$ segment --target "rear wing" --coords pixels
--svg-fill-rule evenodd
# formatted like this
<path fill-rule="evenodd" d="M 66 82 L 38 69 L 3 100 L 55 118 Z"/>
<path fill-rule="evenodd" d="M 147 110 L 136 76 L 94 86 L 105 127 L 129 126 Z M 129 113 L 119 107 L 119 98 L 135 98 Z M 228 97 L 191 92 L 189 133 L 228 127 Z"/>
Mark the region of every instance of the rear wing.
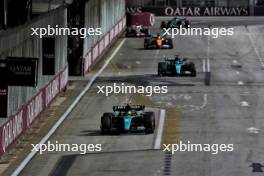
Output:
<path fill-rule="evenodd" d="M 144 105 L 132 105 L 128 106 L 124 105 L 126 106 L 113 106 L 113 110 L 114 112 L 117 111 L 130 111 L 128 110 L 142 111 L 146 108 L 145 107 Z"/>

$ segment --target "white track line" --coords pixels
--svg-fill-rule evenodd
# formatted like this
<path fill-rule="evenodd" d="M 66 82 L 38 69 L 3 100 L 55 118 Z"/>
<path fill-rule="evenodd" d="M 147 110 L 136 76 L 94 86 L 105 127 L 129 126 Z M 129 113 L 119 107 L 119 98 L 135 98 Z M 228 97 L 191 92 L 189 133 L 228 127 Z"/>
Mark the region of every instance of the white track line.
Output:
<path fill-rule="evenodd" d="M 207 71 L 210 72 L 210 59 L 208 57 L 207 62 Z"/>
<path fill-rule="evenodd" d="M 162 109 L 160 110 L 159 123 L 157 134 L 155 139 L 154 148 L 155 149 L 160 149 L 161 145 L 163 131 L 165 119 L 166 110 Z"/>
<path fill-rule="evenodd" d="M 246 26 L 247 32 L 247 34 L 250 40 L 252 47 L 253 47 L 256 54 L 260 62 L 262 67 L 264 67 L 264 63 L 263 58 L 262 58 L 260 53 L 259 50 L 258 50 L 253 38 L 248 28 Z"/>
<path fill-rule="evenodd" d="M 206 72 L 206 68 L 205 59 L 203 59 L 203 64 L 202 62 L 203 66 L 203 72 L 204 74 Z"/>
<path fill-rule="evenodd" d="M 96 78 L 100 75 L 120 49 L 124 43 L 126 39 L 124 38 L 109 58 L 105 63 L 101 69 L 93 76 L 84 89 L 78 96 L 70 106 L 59 119 L 53 126 L 47 134 L 43 137 L 39 143 L 40 144 L 44 144 L 51 136 L 62 123 L 68 116 L 71 112 L 76 106 L 82 98 L 92 85 Z M 27 156 L 20 164 L 12 174 L 11 176 L 16 176 L 20 174 L 21 172 L 30 161 L 37 153 L 37 150 L 32 150 Z M 38 144 L 38 148 L 39 150 L 39 146 Z"/>
<path fill-rule="evenodd" d="M 207 52 L 207 72 L 210 72 L 210 36 L 211 38 L 210 34 L 207 39 L 207 45 L 208 43 Z"/>

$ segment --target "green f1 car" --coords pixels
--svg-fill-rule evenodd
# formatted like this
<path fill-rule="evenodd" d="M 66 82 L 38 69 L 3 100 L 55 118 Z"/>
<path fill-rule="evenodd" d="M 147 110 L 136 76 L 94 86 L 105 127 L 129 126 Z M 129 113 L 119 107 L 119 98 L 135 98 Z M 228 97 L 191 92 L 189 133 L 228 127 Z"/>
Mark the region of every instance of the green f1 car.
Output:
<path fill-rule="evenodd" d="M 101 120 L 101 130 L 102 134 L 104 134 L 112 132 L 117 132 L 118 134 L 128 132 L 143 131 L 147 134 L 154 133 L 155 127 L 155 116 L 154 112 L 146 112 L 144 111 L 145 107 L 144 105 L 130 105 L 128 104 L 124 106 L 113 106 L 113 113 L 111 112 L 107 112 L 102 115 Z"/>

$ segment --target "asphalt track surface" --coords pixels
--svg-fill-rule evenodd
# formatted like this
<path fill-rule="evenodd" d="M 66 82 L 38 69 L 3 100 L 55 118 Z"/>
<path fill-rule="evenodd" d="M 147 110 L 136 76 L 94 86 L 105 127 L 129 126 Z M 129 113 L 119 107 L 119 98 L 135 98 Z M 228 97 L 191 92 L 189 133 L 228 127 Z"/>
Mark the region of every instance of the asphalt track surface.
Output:
<path fill-rule="evenodd" d="M 264 117 L 264 71 L 262 66 L 264 57 L 264 39 L 263 30 L 264 18 L 240 18 L 235 18 L 234 22 L 235 28 L 235 36 L 223 37 L 210 40 L 208 49 L 208 37 L 186 36 L 180 36 L 174 39 L 174 50 L 143 50 L 143 38 L 128 38 L 117 54 L 67 119 L 50 139 L 51 142 L 57 140 L 61 143 L 94 144 L 102 144 L 102 152 L 92 153 L 83 155 L 67 152 L 51 152 L 35 156 L 25 168 L 20 175 L 24 176 L 33 175 L 43 176 L 50 175 L 70 175 L 112 176 L 137 175 L 142 176 L 149 175 L 156 176 L 160 175 L 199 176 L 247 176 L 251 175 L 258 176 L 264 173 L 252 172 L 252 163 L 259 163 L 264 165 Z M 161 150 L 153 150 L 156 133 L 152 135 L 146 135 L 142 133 L 117 135 L 101 135 L 99 129 L 101 116 L 103 112 L 111 111 L 112 105 L 128 103 L 126 102 L 143 103 L 156 112 L 156 121 L 158 122 L 160 109 L 166 109 L 166 122 L 164 128 L 163 143 L 178 143 L 180 139 L 185 142 L 189 141 L 194 144 L 234 144 L 234 152 L 221 152 L 216 155 L 206 152 L 177 152 L 171 155 Z M 185 77 L 181 78 L 167 77 L 161 78 L 157 77 L 157 65 L 163 56 L 171 56 L 178 54 L 188 58 L 196 64 L 198 73 L 196 78 Z M 97 94 L 97 85 L 109 85 L 122 82 L 133 85 L 168 85 L 168 94 L 156 94 L 150 97 L 130 94 L 113 94 L 107 97 L 102 94 Z M 197 24 L 218 26 L 224 24 L 232 27 L 232 18 L 193 18 Z M 210 58 L 211 80 L 211 86 L 204 86 L 203 60 Z M 153 34 L 158 31 L 158 26 L 152 29 Z M 156 20 L 156 25 L 160 24 L 160 20 Z M 246 28 L 247 24 L 251 25 Z"/>

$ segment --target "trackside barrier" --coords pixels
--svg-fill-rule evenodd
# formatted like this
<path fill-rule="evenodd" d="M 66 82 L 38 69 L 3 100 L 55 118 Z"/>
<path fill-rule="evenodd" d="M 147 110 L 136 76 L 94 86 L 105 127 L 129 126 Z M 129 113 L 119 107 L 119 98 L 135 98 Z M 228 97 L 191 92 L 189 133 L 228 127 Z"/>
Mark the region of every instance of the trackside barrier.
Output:
<path fill-rule="evenodd" d="M 38 118 L 40 113 L 46 108 L 47 108 L 52 101 L 60 92 L 66 88 L 68 81 L 68 66 L 65 66 L 63 70 L 60 72 L 50 81 L 42 88 L 40 90 L 33 98 L 26 103 L 13 115 L 9 119 L 9 120 L 0 127 L 0 157 L 14 144 L 15 144 L 18 139 L 26 130 L 30 128 L 33 122 Z"/>
<path fill-rule="evenodd" d="M 88 72 L 89 72 L 91 68 L 97 61 L 97 59 L 101 57 L 104 53 L 114 42 L 117 38 L 122 32 L 125 28 L 126 24 L 126 17 L 123 17 L 119 22 L 114 25 L 112 29 L 108 31 L 105 35 L 101 37 L 99 41 L 86 53 L 84 58 L 83 61 L 83 71 L 84 75 Z"/>

